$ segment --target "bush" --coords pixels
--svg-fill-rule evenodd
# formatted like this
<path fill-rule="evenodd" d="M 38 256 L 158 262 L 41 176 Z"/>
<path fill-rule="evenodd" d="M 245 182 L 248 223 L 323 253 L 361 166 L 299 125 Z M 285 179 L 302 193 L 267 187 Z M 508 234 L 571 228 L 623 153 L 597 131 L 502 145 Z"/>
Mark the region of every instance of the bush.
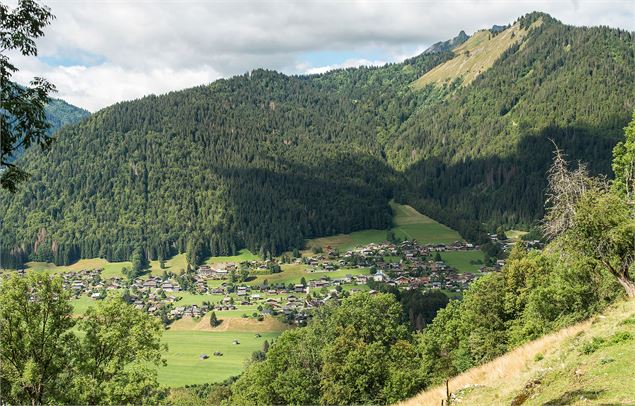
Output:
<path fill-rule="evenodd" d="M 581 353 L 585 355 L 588 355 L 593 353 L 603 346 L 605 342 L 605 339 L 600 337 L 594 337 L 590 340 L 592 341 L 587 342 L 582 346 Z"/>
<path fill-rule="evenodd" d="M 633 339 L 633 335 L 629 332 L 623 331 L 615 333 L 609 340 L 609 345 L 617 344 L 629 341 Z"/>

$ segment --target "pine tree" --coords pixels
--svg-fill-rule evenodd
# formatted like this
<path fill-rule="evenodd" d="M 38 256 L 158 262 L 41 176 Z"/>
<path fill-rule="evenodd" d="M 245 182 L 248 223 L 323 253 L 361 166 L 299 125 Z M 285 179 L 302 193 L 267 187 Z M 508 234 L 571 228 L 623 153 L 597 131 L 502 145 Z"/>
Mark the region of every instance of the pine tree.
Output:
<path fill-rule="evenodd" d="M 212 310 L 210 317 L 210 325 L 211 327 L 215 327 L 219 325 L 219 321 L 217 317 L 215 312 L 213 311 Z"/>

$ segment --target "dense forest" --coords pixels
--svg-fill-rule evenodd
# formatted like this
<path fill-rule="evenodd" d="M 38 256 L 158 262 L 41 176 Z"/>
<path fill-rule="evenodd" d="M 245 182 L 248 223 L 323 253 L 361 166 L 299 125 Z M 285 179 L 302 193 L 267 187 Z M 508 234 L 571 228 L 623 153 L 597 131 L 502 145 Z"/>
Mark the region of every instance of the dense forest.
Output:
<path fill-rule="evenodd" d="M 592 172 L 610 174 L 610 153 L 635 104 L 631 86 L 635 77 L 632 33 L 605 27 L 585 28 L 566 26 L 544 14 L 532 13 L 516 22 L 527 27 L 538 19 L 543 23 L 529 31 L 526 39 L 508 48 L 493 66 L 467 85 L 458 77 L 450 83 L 416 89 L 410 84 L 433 68 L 455 57 L 451 47 L 442 46 L 400 63 L 373 68 L 350 68 L 319 75 L 290 76 L 263 69 L 187 90 L 117 104 L 97 112 L 85 121 L 61 129 L 50 151 L 29 151 L 21 158 L 32 177 L 17 194 L 0 193 L 2 265 L 15 266 L 30 259 L 67 264 L 81 257 L 102 257 L 111 260 L 128 260 L 134 250 L 142 249 L 149 259 L 164 258 L 190 247 L 202 256 L 230 254 L 243 247 L 265 254 L 302 246 L 306 238 L 370 228 L 386 229 L 391 223 L 390 197 L 413 207 L 459 230 L 464 237 L 476 241 L 499 225 L 529 227 L 541 216 L 547 169 L 555 142 L 571 159 L 589 161 Z"/>
<path fill-rule="evenodd" d="M 77 123 L 91 115 L 87 110 L 86 110 L 68 103 L 62 99 L 52 98 L 46 106 L 45 109 L 46 116 L 50 124 L 49 132 L 53 133 L 65 126 L 68 125 Z"/>
<path fill-rule="evenodd" d="M 67 125 L 75 124 L 88 117 L 91 113 L 86 110 L 70 104 L 63 100 L 55 98 L 51 98 L 45 108 L 45 112 L 46 118 L 50 126 L 48 129 L 48 133 L 55 134 L 58 130 Z M 20 157 L 24 152 L 23 148 L 19 148 L 12 156 L 10 160 L 14 161 Z"/>

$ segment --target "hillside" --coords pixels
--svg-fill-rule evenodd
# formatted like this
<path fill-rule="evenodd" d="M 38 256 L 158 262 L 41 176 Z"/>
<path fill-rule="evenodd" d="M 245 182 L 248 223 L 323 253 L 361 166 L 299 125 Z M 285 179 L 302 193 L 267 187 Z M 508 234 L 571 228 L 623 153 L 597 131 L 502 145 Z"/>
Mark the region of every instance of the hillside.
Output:
<path fill-rule="evenodd" d="M 522 27 L 519 21 L 511 27 L 500 32 L 494 32 L 490 30 L 481 30 L 459 45 L 452 48 L 455 57 L 437 66 L 411 84 L 416 89 L 420 89 L 429 84 L 442 85 L 448 85 L 455 80 L 460 80 L 462 86 L 467 86 L 479 75 L 493 66 L 506 50 L 517 44 L 522 44 L 529 31 L 541 25 L 543 20 L 539 19 L 528 26 Z"/>
<path fill-rule="evenodd" d="M 191 89 L 113 105 L 59 132 L 58 140 L 48 152 L 27 151 L 24 166 L 34 177 L 14 196 L 1 192 L 0 210 L 4 213 L 0 239 L 2 263 L 9 267 L 29 260 L 69 264 L 80 258 L 104 258 L 110 261 L 128 261 L 133 250 L 140 246 L 151 260 L 193 250 L 198 257 L 236 254 L 243 247 L 260 254 L 275 254 L 304 244 L 305 239 L 369 229 L 387 230 L 391 225 L 390 198 L 413 207 L 474 241 L 499 225 L 528 227 L 541 216 L 546 169 L 552 153 L 551 138 L 573 159 L 588 161 L 593 172 L 609 173 L 609 155 L 635 104 L 630 87 L 635 78 L 631 33 L 615 29 L 569 27 L 542 13 L 527 15 L 486 41 L 480 32 L 454 49 L 445 48 L 383 67 L 336 70 L 322 75 L 292 76 L 261 70 Z M 466 54 L 460 49 L 470 50 L 471 72 L 480 71 L 469 83 L 451 79 L 462 72 L 443 69 L 449 85 L 428 85 L 416 90 L 410 84 Z"/>
<path fill-rule="evenodd" d="M 81 108 L 70 104 L 61 99 L 51 98 L 45 108 L 45 113 L 50 126 L 48 132 L 52 135 L 65 125 L 69 125 L 77 123 L 86 118 L 90 115 L 90 112 Z M 21 148 L 15 152 L 10 161 L 14 161 L 17 159 L 23 154 L 23 150 Z"/>
<path fill-rule="evenodd" d="M 592 319 L 564 329 L 526 344 L 488 363 L 468 371 L 450 380 L 449 387 L 452 394 L 452 405 L 528 405 L 629 404 L 635 399 L 635 372 L 632 367 L 632 361 L 635 357 L 635 302 L 631 300 L 618 303 Z M 445 397 L 445 386 L 428 390 L 399 405 L 439 405 Z"/>
<path fill-rule="evenodd" d="M 77 123 L 91 115 L 87 110 L 86 110 L 68 103 L 65 101 L 60 99 L 52 98 L 46 106 L 45 109 L 46 115 L 51 125 L 49 130 L 52 134 L 64 126 Z"/>

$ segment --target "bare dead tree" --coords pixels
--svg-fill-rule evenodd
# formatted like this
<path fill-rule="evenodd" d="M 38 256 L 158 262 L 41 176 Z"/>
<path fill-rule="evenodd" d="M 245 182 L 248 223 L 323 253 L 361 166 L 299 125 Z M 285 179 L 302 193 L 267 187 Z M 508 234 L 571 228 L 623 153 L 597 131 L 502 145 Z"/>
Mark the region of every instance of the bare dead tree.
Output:
<path fill-rule="evenodd" d="M 580 198 L 588 191 L 595 188 L 599 190 L 607 188 L 606 181 L 601 178 L 593 178 L 589 176 L 586 164 L 578 163 L 577 169 L 571 171 L 564 155 L 554 142 L 555 149 L 553 162 L 548 172 L 548 187 L 545 200 L 546 212 L 542 225 L 543 234 L 549 239 L 553 239 L 567 231 L 572 227 L 576 206 Z"/>

